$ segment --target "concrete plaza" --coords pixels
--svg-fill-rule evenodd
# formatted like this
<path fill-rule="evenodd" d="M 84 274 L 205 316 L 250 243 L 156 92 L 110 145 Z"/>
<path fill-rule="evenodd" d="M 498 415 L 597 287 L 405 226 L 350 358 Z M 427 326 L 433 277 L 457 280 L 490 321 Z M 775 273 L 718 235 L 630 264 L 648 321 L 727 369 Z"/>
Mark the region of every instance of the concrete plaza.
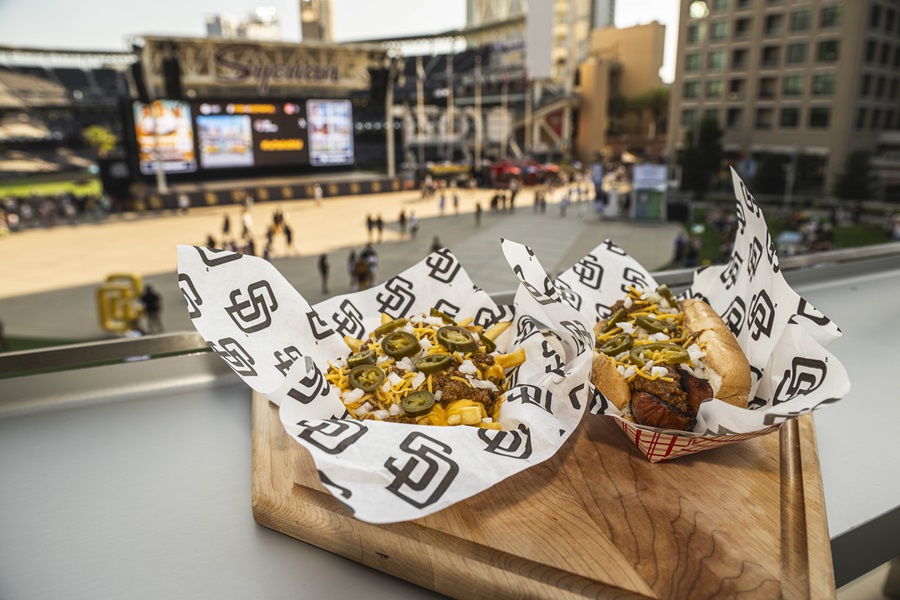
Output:
<path fill-rule="evenodd" d="M 327 254 L 330 265 L 329 296 L 348 292 L 347 256 L 352 249 L 359 252 L 368 240 L 365 216 L 381 214 L 386 224 L 382 242 L 374 244 L 378 257 L 378 282 L 383 281 L 427 256 L 435 236 L 457 256 L 475 283 L 491 293 L 515 290 L 517 282 L 499 249 L 501 237 L 530 245 L 551 276 L 567 268 L 608 237 L 653 271 L 669 263 L 680 225 L 676 223 L 634 223 L 623 220 L 606 220 L 593 213 L 589 203 L 571 203 L 563 217 L 556 199 L 551 199 L 544 214 L 533 211 L 533 189 L 519 193 L 513 212 L 491 213 L 488 208 L 492 190 L 460 191 L 459 211 L 454 210 L 449 193 L 442 215 L 437 197 L 424 201 L 417 191 L 328 198 L 319 206 L 310 200 L 256 203 L 251 210 L 258 255 L 265 245 L 265 233 L 276 207 L 281 206 L 294 233 L 295 253 L 289 255 L 284 236 L 276 236 L 272 262 L 311 304 L 324 299 L 317 265 L 320 254 Z M 0 313 L 7 335 L 82 340 L 112 337 L 99 326 L 95 289 L 112 273 L 135 273 L 157 289 L 163 300 L 162 320 L 166 331 L 192 330 L 176 279 L 176 244 L 204 245 L 208 234 L 219 240 L 225 215 L 230 217 L 232 233 L 241 229 L 240 208 L 233 205 L 193 209 L 187 215 L 123 216 L 92 224 L 65 225 L 21 232 L 0 239 Z M 420 220 L 417 238 L 401 237 L 397 219 L 402 209 Z M 480 227 L 476 227 L 474 213 L 476 202 L 484 208 Z"/>

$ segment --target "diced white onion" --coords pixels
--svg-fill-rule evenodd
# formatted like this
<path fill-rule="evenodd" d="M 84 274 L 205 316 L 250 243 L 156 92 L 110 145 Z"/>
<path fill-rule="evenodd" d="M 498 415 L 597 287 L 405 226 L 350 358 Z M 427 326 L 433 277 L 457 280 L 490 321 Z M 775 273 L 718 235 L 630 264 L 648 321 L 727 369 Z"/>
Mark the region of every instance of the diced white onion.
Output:
<path fill-rule="evenodd" d="M 385 410 L 375 410 L 377 411 L 373 411 L 373 415 L 379 419 L 380 420 L 386 420 L 390 415 L 389 411 Z"/>
<path fill-rule="evenodd" d="M 354 389 L 343 392 L 342 396 L 343 404 L 348 405 L 357 402 L 365 395 L 364 391 L 355 387 Z"/>
<path fill-rule="evenodd" d="M 664 342 L 670 340 L 669 335 L 663 332 L 658 332 L 649 337 L 657 341 L 659 341 Z"/>
<path fill-rule="evenodd" d="M 427 352 L 433 345 L 428 339 L 429 338 L 422 338 L 424 339 L 419 340 L 419 342 L 423 350 L 423 351 Z"/>
<path fill-rule="evenodd" d="M 687 363 L 682 363 L 678 365 L 680 369 L 684 370 L 693 375 L 695 373 L 693 368 Z"/>
<path fill-rule="evenodd" d="M 364 415 L 370 412 L 372 408 L 372 406 L 368 401 L 356 409 L 355 413 L 357 417 Z"/>
<path fill-rule="evenodd" d="M 655 363 L 653 360 L 647 360 L 644 365 L 645 369 L 652 369 Z"/>
<path fill-rule="evenodd" d="M 443 394 L 442 390 L 438 390 L 434 392 L 435 400 L 439 402 L 441 399 Z"/>
<path fill-rule="evenodd" d="M 633 304 L 633 302 L 630 296 L 626 296 L 623 301 L 623 305 L 625 309 L 630 309 Z"/>
<path fill-rule="evenodd" d="M 386 381 L 390 383 L 391 386 L 395 387 L 399 386 L 402 382 L 402 378 L 394 372 L 392 371 L 386 376 Z"/>
<path fill-rule="evenodd" d="M 405 371 L 414 371 L 414 366 L 412 362 L 409 357 L 405 357 L 396 363 L 397 367 Z"/>
<path fill-rule="evenodd" d="M 687 351 L 690 357 L 692 362 L 696 362 L 698 360 L 702 358 L 706 355 L 699 347 L 700 346 L 696 344 L 692 344 L 687 347 Z"/>
<path fill-rule="evenodd" d="M 376 362 L 379 365 L 389 360 L 391 360 L 391 357 L 386 355 L 381 355 L 377 357 Z"/>
<path fill-rule="evenodd" d="M 655 366 L 651 368 L 650 373 L 651 377 L 660 377 L 668 375 L 668 368 L 659 366 Z"/>
<path fill-rule="evenodd" d="M 633 334 L 635 330 L 634 324 L 627 322 L 619 322 L 615 325 L 620 328 L 626 333 Z"/>
<path fill-rule="evenodd" d="M 415 334 L 415 331 L 411 323 L 407 322 L 405 325 L 397 329 L 397 331 L 403 331 L 409 333 L 413 335 Z"/>
<path fill-rule="evenodd" d="M 492 382 L 488 380 L 470 379 L 469 381 L 473 388 L 484 389 L 488 389 L 494 391 L 499 391 L 498 387 Z"/>
<path fill-rule="evenodd" d="M 412 379 L 411 385 L 413 389 L 417 389 L 424 383 L 426 379 L 426 375 L 421 372 L 417 372 Z"/>
<path fill-rule="evenodd" d="M 617 365 L 616 368 L 620 375 L 624 376 L 626 370 L 624 366 L 622 365 Z"/>
<path fill-rule="evenodd" d="M 624 360 L 625 358 L 629 356 L 629 351 L 624 351 L 619 354 L 615 356 L 615 360 L 620 362 Z M 617 367 L 624 370 L 624 369 L 625 368 L 620 365 Z"/>
<path fill-rule="evenodd" d="M 477 373 L 477 368 L 471 360 L 467 359 L 462 362 L 462 364 L 458 367 L 458 371 L 463 374 L 474 375 Z"/>
<path fill-rule="evenodd" d="M 389 410 L 389 414 L 393 416 L 397 416 L 403 414 L 404 412 L 400 406 L 399 404 L 391 404 Z"/>
<path fill-rule="evenodd" d="M 486 424 L 494 422 L 492 421 L 494 420 L 490 417 L 484 417 L 481 422 Z"/>
<path fill-rule="evenodd" d="M 623 377 L 627 379 L 634 375 L 635 375 L 636 370 L 634 366 L 630 366 L 625 369 L 624 373 L 622 373 Z"/>
<path fill-rule="evenodd" d="M 380 388 L 384 393 L 388 393 L 392 390 L 391 389 L 392 384 L 391 383 L 387 378 L 383 383 Z"/>
<path fill-rule="evenodd" d="M 431 325 L 441 326 L 446 325 L 441 317 L 436 317 L 428 316 L 423 319 L 424 322 Z"/>

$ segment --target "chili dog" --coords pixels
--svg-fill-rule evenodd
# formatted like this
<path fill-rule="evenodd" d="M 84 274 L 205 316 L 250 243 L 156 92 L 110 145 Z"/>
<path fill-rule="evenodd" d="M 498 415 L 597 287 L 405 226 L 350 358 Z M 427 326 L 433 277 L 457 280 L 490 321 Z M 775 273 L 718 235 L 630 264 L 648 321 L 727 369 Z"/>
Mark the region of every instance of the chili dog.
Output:
<path fill-rule="evenodd" d="M 655 292 L 631 288 L 626 296 L 612 307 L 610 317 L 595 325 L 596 344 L 590 381 L 630 420 L 648 426 L 689 431 L 694 427 L 700 404 L 713 397 L 742 408 L 747 408 L 750 385 L 749 363 L 733 335 L 722 320 L 708 304 L 698 299 L 686 299 L 678 302 L 666 286 L 660 286 Z"/>

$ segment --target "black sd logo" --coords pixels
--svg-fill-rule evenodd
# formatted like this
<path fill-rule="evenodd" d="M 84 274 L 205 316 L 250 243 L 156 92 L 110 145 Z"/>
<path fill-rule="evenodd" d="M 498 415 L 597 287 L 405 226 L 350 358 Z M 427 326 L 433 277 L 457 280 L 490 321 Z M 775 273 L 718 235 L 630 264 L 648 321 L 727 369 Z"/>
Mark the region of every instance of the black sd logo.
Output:
<path fill-rule="evenodd" d="M 743 234 L 745 230 L 746 224 L 746 216 L 744 207 L 740 202 L 736 206 L 736 217 L 738 224 L 738 234 Z"/>
<path fill-rule="evenodd" d="M 376 299 L 381 304 L 380 311 L 386 313 L 393 318 L 398 318 L 404 316 L 412 305 L 415 300 L 415 296 L 412 292 L 413 284 L 412 282 L 401 277 L 397 276 L 392 278 L 385 283 L 384 290 L 377 294 Z"/>
<path fill-rule="evenodd" d="M 513 270 L 523 285 L 539 304 L 544 305 L 552 304 L 557 301 L 557 291 L 550 279 L 545 274 L 543 281 L 544 290 L 540 291 L 525 279 L 521 265 L 515 265 Z"/>
<path fill-rule="evenodd" d="M 820 387 L 824 380 L 827 373 L 827 367 L 824 361 L 801 357 L 795 357 L 792 362 L 791 369 L 785 371 L 781 380 L 775 391 L 774 400 L 775 405 L 792 399 L 798 396 L 807 395 Z"/>
<path fill-rule="evenodd" d="M 456 318 L 459 313 L 460 308 L 447 301 L 443 299 L 439 299 L 435 304 L 435 309 L 443 313 L 452 318 Z"/>
<path fill-rule="evenodd" d="M 336 455 L 341 453 L 360 439 L 368 430 L 365 426 L 355 420 L 326 420 L 316 421 L 300 420 L 297 425 L 304 428 L 298 435 L 298 437 L 326 453 Z"/>
<path fill-rule="evenodd" d="M 580 310 L 583 301 L 581 296 L 570 287 L 568 283 L 561 279 L 556 279 L 555 285 L 562 301 L 563 301 L 577 310 Z"/>
<path fill-rule="evenodd" d="M 580 283 L 594 290 L 599 290 L 601 286 L 604 270 L 597 257 L 592 254 L 588 254 L 571 269 L 578 277 Z"/>
<path fill-rule="evenodd" d="M 753 215 L 757 217 L 761 217 L 761 210 L 755 199 L 746 187 L 742 180 L 740 183 L 740 188 L 741 196 L 748 211 Z"/>
<path fill-rule="evenodd" d="M 306 315 L 310 329 L 314 339 L 321 340 L 326 338 L 334 333 L 334 332 L 326 322 L 314 311 L 308 311 Z"/>
<path fill-rule="evenodd" d="M 763 247 L 758 238 L 754 237 L 750 245 L 748 260 L 748 272 L 750 281 L 752 281 L 757 271 L 763 252 Z"/>
<path fill-rule="evenodd" d="M 395 463 L 401 458 L 389 457 L 384 466 L 394 475 L 394 479 L 386 489 L 417 508 L 424 508 L 438 501 L 447 490 L 459 472 L 459 468 L 456 462 L 448 457 L 453 451 L 447 444 L 418 432 L 412 432 L 401 442 L 399 449 L 408 454 L 406 463 L 401 467 L 396 467 Z M 424 464 L 424 469 L 418 468 Z"/>
<path fill-rule="evenodd" d="M 752 299 L 750 311 L 748 318 L 748 324 L 753 339 L 757 340 L 763 335 L 768 338 L 771 337 L 775 312 L 773 304 L 766 291 L 763 289 L 756 295 Z"/>
<path fill-rule="evenodd" d="M 448 248 L 443 248 L 433 253 L 426 258 L 425 263 L 430 269 L 428 276 L 437 281 L 444 283 L 450 283 L 455 278 L 461 267 L 458 261 Z"/>
<path fill-rule="evenodd" d="M 242 258 L 244 254 L 234 253 L 219 249 L 213 249 L 205 247 L 194 247 L 200 255 L 203 262 L 209 267 L 214 267 L 238 260 Z"/>
<path fill-rule="evenodd" d="M 629 287 L 633 287 L 639 290 L 642 288 L 648 287 L 648 283 L 644 273 L 631 267 L 625 267 L 622 276 L 624 282 L 621 286 L 622 292 L 627 294 L 629 291 Z"/>
<path fill-rule="evenodd" d="M 343 336 L 348 336 L 361 338 L 364 331 L 362 320 L 362 312 L 349 300 L 345 299 L 339 306 L 340 312 L 336 312 L 332 315 L 332 319 L 337 325 L 337 331 Z"/>
<path fill-rule="evenodd" d="M 335 484 L 323 471 L 319 470 L 317 472 L 321 482 L 334 493 L 336 491 L 338 494 L 348 500 L 352 495 L 351 491 L 347 488 Z"/>
<path fill-rule="evenodd" d="M 561 320 L 560 323 L 568 332 L 572 334 L 573 339 L 576 346 L 576 352 L 580 357 L 593 343 L 593 335 L 589 333 L 583 323 L 565 320 Z"/>
<path fill-rule="evenodd" d="M 604 414 L 609 406 L 609 401 L 602 392 L 592 384 L 590 386 L 591 400 L 589 406 L 589 411 L 593 414 Z"/>
<path fill-rule="evenodd" d="M 510 321 L 514 318 L 515 314 L 514 308 L 509 305 L 496 306 L 496 310 L 486 307 L 480 308 L 474 317 L 473 324 L 477 326 L 481 326 L 486 328 L 498 322 L 505 321 Z M 449 316 L 455 316 L 453 313 Z"/>
<path fill-rule="evenodd" d="M 506 395 L 506 400 L 509 402 L 519 401 L 524 404 L 532 404 L 552 414 L 551 405 L 552 407 L 552 393 L 548 390 L 544 390 L 532 384 L 521 384 L 509 390 Z"/>
<path fill-rule="evenodd" d="M 821 313 L 805 300 L 802 296 L 799 301 L 797 312 L 795 316 L 805 318 L 811 321 L 821 327 L 827 326 L 831 321 L 828 317 Z"/>
<path fill-rule="evenodd" d="M 315 364 L 311 356 L 304 357 L 305 365 L 305 372 L 296 385 L 286 394 L 291 398 L 303 404 L 309 404 L 318 397 L 323 397 L 328 395 L 330 388 L 321 371 Z"/>
<path fill-rule="evenodd" d="M 569 400 L 574 410 L 580 410 L 581 404 L 579 397 L 581 391 L 585 388 L 585 384 L 582 383 L 570 390 L 569 395 Z"/>
<path fill-rule="evenodd" d="M 601 303 L 595 303 L 595 312 L 597 320 L 604 319 L 609 317 L 611 313 L 611 307 Z"/>
<path fill-rule="evenodd" d="M 192 320 L 201 316 L 201 312 L 199 308 L 203 303 L 191 279 L 187 274 L 181 273 L 178 277 L 178 283 L 180 290 L 188 305 L 189 316 Z"/>
<path fill-rule="evenodd" d="M 723 316 L 723 320 L 736 338 L 740 335 L 746 318 L 746 306 L 742 298 L 736 296 L 731 303 Z"/>
<path fill-rule="evenodd" d="M 518 320 L 514 343 L 518 345 L 533 335 L 539 332 L 540 323 L 530 316 L 524 316 Z"/>
<path fill-rule="evenodd" d="M 298 349 L 292 345 L 283 349 L 283 351 L 274 351 L 274 357 L 277 362 L 274 366 L 282 375 L 286 375 L 295 360 L 299 359 L 303 356 Z"/>
<path fill-rule="evenodd" d="M 484 451 L 501 456 L 518 459 L 528 459 L 532 453 L 530 430 L 525 424 L 519 424 L 516 430 L 500 430 L 478 429 L 478 436 L 485 444 Z"/>
<path fill-rule="evenodd" d="M 558 354 L 550 345 L 546 340 L 542 340 L 542 357 L 548 360 L 545 366 L 545 373 L 554 374 L 561 378 L 565 376 L 564 369 L 564 364 Z"/>
<path fill-rule="evenodd" d="M 224 309 L 242 332 L 251 333 L 262 330 L 270 326 L 271 322 L 271 313 L 278 309 L 278 304 L 268 282 L 263 280 L 251 284 L 248 288 L 246 294 L 246 300 L 242 299 L 243 294 L 240 289 L 234 290 L 230 293 L 231 306 Z"/>
<path fill-rule="evenodd" d="M 602 243 L 608 252 L 621 256 L 626 256 L 626 252 L 612 241 L 608 239 Z"/>
<path fill-rule="evenodd" d="M 780 266 L 776 252 L 776 247 L 775 242 L 767 228 L 766 233 L 766 253 L 768 261 L 772 266 L 773 272 L 778 273 L 780 270 Z"/>
<path fill-rule="evenodd" d="M 225 361 L 238 375 L 246 377 L 256 376 L 257 372 L 254 368 L 255 361 L 251 355 L 241 346 L 241 344 L 232 338 L 224 338 L 219 340 L 218 344 L 221 348 L 212 342 L 207 342 L 211 349 Z"/>
<path fill-rule="evenodd" d="M 729 289 L 735 285 L 740 274 L 743 263 L 743 259 L 739 253 L 735 251 L 725 269 L 720 276 L 720 279 L 727 289 Z"/>

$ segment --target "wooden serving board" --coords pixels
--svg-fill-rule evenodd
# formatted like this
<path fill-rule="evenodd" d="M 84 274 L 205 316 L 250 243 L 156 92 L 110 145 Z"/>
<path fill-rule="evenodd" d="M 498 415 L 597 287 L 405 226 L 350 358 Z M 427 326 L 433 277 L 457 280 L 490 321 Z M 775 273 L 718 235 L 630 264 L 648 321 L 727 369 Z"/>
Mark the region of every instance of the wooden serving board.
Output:
<path fill-rule="evenodd" d="M 464 598 L 583 597 L 696 598 L 741 596 L 772 598 L 834 598 L 835 587 L 813 423 L 809 415 L 785 425 L 776 433 L 655 465 L 648 462 L 609 418 L 588 415 L 556 456 L 467 500 L 422 519 L 390 525 L 374 525 L 358 521 L 320 485 L 311 456 L 282 429 L 277 407 L 255 393 L 253 399 L 253 516 L 259 524 L 443 594 Z"/>

